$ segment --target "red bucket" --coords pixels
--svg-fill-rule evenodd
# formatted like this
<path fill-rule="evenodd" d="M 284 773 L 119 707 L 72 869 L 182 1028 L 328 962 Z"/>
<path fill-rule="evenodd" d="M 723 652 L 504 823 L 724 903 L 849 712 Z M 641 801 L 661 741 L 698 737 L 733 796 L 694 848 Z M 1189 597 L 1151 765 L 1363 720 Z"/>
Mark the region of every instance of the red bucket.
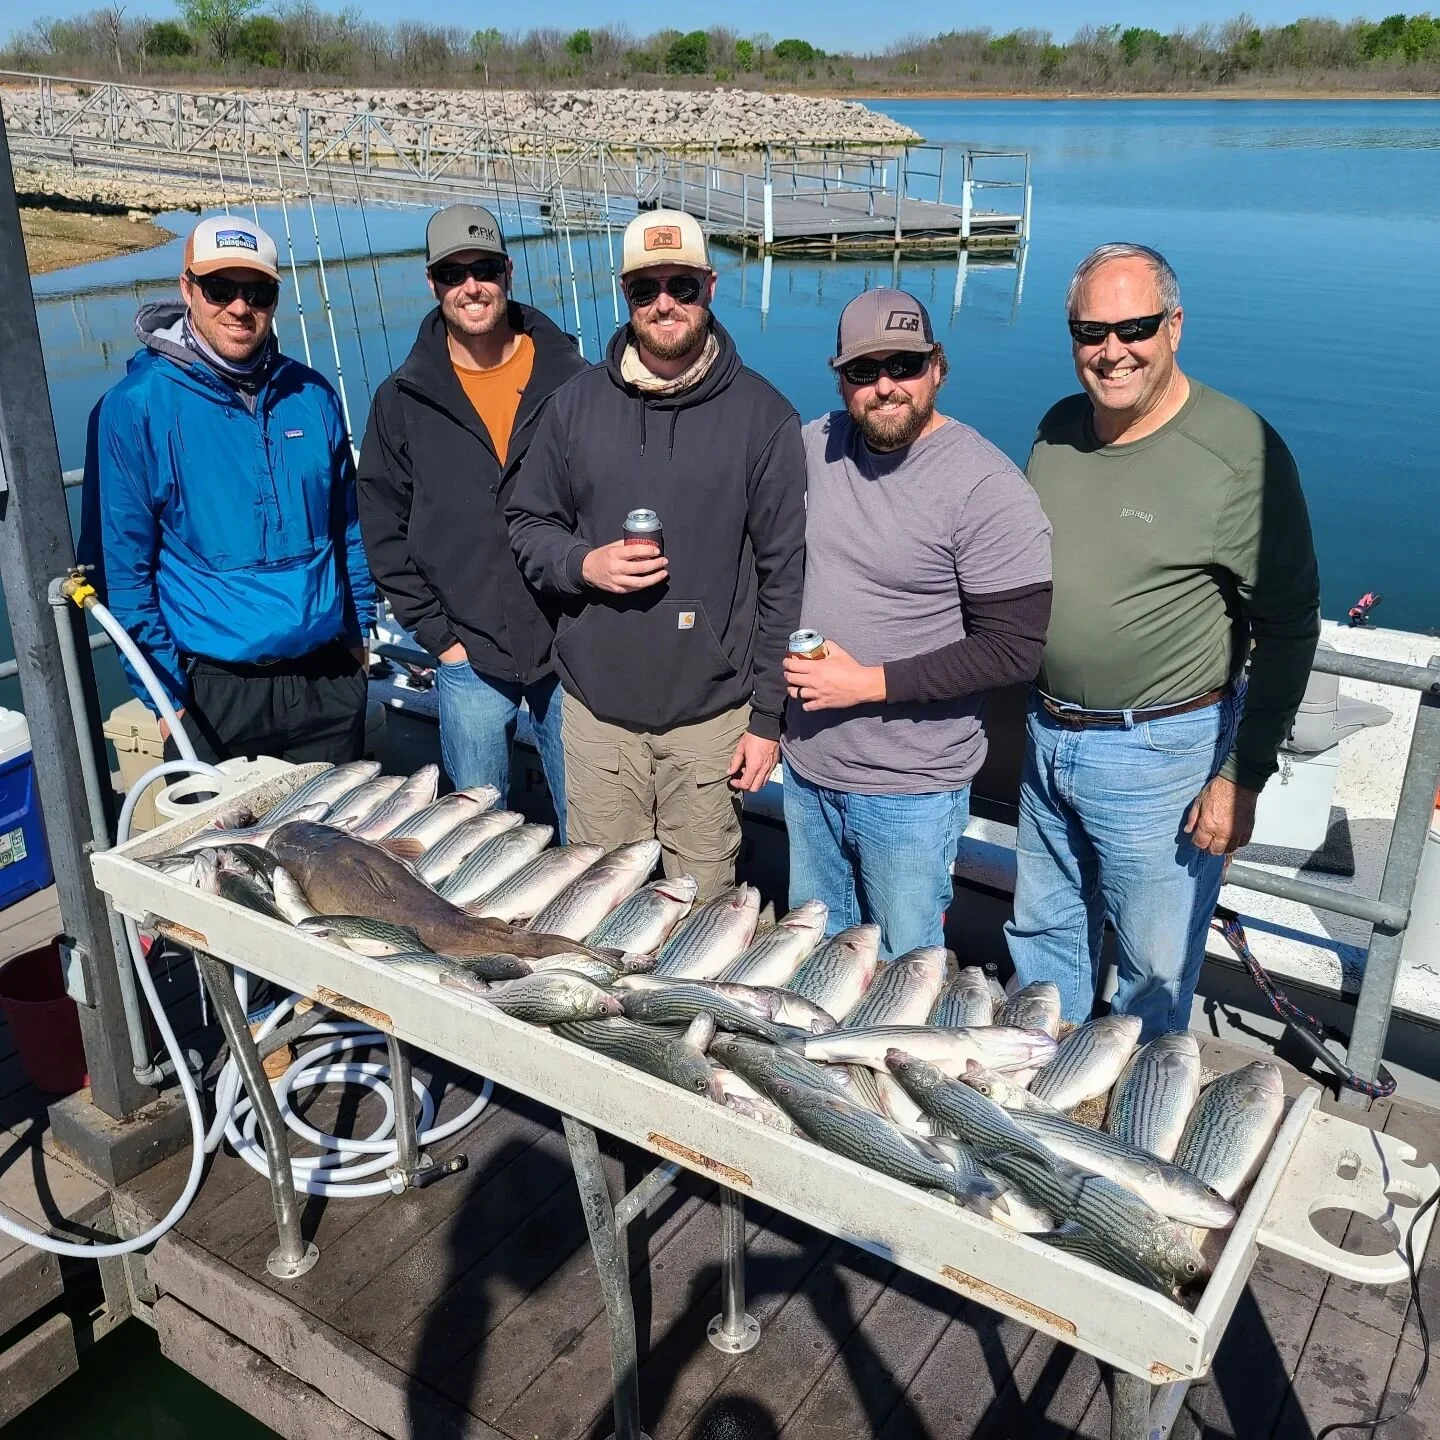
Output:
<path fill-rule="evenodd" d="M 0 966 L 0 1010 L 7 1019 L 23 1069 L 32 1084 L 41 1091 L 62 1095 L 71 1093 L 89 1084 L 76 1002 L 66 995 L 57 941 L 45 946 L 22 954 Z"/>

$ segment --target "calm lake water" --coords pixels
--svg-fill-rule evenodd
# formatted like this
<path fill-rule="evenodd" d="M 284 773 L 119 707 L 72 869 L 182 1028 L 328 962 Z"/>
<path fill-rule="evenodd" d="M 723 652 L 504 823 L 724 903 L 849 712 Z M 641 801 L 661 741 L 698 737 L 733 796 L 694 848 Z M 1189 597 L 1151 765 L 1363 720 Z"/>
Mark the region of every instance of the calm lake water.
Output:
<path fill-rule="evenodd" d="M 1034 223 L 1021 296 L 1015 270 L 972 263 L 961 277 L 955 258 L 903 262 L 897 280 L 925 300 L 952 362 L 942 408 L 974 425 L 1023 465 L 1038 417 L 1073 387 L 1062 299 L 1073 264 L 1095 243 L 1124 238 L 1158 246 L 1180 274 L 1187 313 L 1182 358 L 1188 372 L 1259 409 L 1287 439 L 1300 464 L 1320 552 L 1326 615 L 1339 616 L 1367 588 L 1383 592 L 1380 623 L 1422 631 L 1440 627 L 1440 505 L 1434 428 L 1440 409 L 1440 104 L 1421 102 L 913 102 L 880 105 L 936 142 L 974 141 L 1029 148 L 1033 156 Z M 429 301 L 418 254 L 425 216 L 414 210 L 329 210 L 317 214 L 357 442 L 371 390 L 404 355 Z M 81 466 L 87 412 L 125 368 L 137 303 L 173 294 L 180 242 L 143 254 L 38 279 L 34 285 L 63 465 Z M 761 314 L 762 266 L 720 250 L 717 309 L 748 362 L 779 385 L 807 420 L 835 403 L 827 364 L 840 307 L 862 289 L 895 280 L 890 262 L 776 261 L 767 316 Z M 517 293 L 577 330 L 564 246 L 540 237 L 516 247 Z M 615 323 L 604 236 L 573 236 L 581 335 L 592 359 Z M 302 272 L 301 296 L 316 365 L 333 378 L 335 366 L 314 270 Z M 302 263 L 315 253 L 308 210 L 292 208 L 290 219 Z M 279 316 L 287 351 L 303 354 L 292 296 Z M 102 687 L 111 699 L 123 695 L 113 660 L 102 660 Z M 283 242 L 283 217 L 261 206 L 261 221 Z M 959 164 L 947 165 L 946 198 L 958 197 Z M 79 1432 L 111 1435 L 183 1433 L 129 1428 Z M 0 687 L 0 704 L 19 703 L 13 682 Z M 80 1411 L 47 1433 L 71 1433 Z M 373 250 L 384 258 L 336 265 Z"/>

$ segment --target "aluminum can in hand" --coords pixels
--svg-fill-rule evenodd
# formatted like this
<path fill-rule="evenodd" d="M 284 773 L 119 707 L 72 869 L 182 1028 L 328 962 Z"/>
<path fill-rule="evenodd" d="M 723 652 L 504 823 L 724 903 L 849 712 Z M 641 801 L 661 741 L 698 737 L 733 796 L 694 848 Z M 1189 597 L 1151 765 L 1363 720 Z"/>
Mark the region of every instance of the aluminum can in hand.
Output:
<path fill-rule="evenodd" d="M 637 508 L 628 513 L 625 520 L 623 530 L 625 544 L 652 543 L 657 546 L 660 554 L 664 555 L 663 528 L 656 511 L 646 508 Z"/>
<path fill-rule="evenodd" d="M 790 654 L 802 658 L 813 660 L 826 658 L 829 652 L 823 635 L 814 629 L 802 629 L 792 633 L 789 638 L 787 647 Z"/>

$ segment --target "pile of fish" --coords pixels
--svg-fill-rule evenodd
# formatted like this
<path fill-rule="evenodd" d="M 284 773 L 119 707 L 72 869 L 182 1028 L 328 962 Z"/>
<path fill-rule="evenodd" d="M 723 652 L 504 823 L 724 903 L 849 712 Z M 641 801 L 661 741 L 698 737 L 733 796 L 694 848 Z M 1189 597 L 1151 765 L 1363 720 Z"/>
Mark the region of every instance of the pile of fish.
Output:
<path fill-rule="evenodd" d="M 1205 1232 L 1226 1229 L 1268 1151 L 1285 1104 L 1278 1067 L 1261 1060 L 1204 1084 L 1196 1038 L 1176 1032 L 1138 1048 L 1139 1020 L 1107 1015 L 1061 1034 L 1059 992 L 1046 982 L 1007 995 L 976 966 L 951 974 L 943 948 L 918 949 L 882 965 L 878 926 L 857 925 L 826 938 L 827 907 L 812 900 L 761 930 L 759 892 L 741 883 L 696 907 L 697 885 L 689 876 L 652 880 L 659 844 L 551 847 L 552 831 L 501 809 L 488 786 L 437 797 L 438 771 L 429 765 L 408 778 L 380 775 L 369 761 L 323 771 L 261 817 L 231 810 L 153 863 L 215 894 L 495 1008 L 912 1185 L 1169 1295 L 1203 1278 Z"/>

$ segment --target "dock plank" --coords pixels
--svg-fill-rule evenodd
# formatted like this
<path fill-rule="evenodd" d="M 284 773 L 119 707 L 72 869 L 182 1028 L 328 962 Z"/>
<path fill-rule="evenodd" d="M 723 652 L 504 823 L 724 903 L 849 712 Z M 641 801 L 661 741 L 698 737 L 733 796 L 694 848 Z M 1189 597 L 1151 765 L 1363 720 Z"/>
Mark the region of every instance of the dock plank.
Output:
<path fill-rule="evenodd" d="M 1440 1408 L 1430 1387 L 1434 1377 L 1434 1361 L 1432 1357 L 1431 1374 L 1414 1405 L 1385 1426 L 1383 1433 L 1387 1440 L 1440 1440 Z M 1423 1353 L 1418 1346 L 1403 1344 L 1397 1350 L 1380 1404 L 1376 1408 L 1375 1419 L 1395 1414 L 1406 1401 L 1419 1373 Z"/>
<path fill-rule="evenodd" d="M 63 1286 L 58 1257 L 44 1251 L 28 1247 L 18 1242 L 9 1242 L 0 1237 L 0 1243 L 10 1244 L 11 1248 L 0 1259 L 0 1336 L 14 1329 L 62 1294 Z"/>
<path fill-rule="evenodd" d="M 1320 1427 L 1338 1421 L 1369 1419 L 1375 1412 L 1389 1372 L 1396 1345 L 1395 1338 L 1323 1305 L 1317 1312 L 1286 1399 L 1272 1434 L 1274 1440 L 1310 1440 Z"/>
<path fill-rule="evenodd" d="M 0 1353 L 0 1427 L 4 1426 L 78 1370 L 78 1358 L 72 1321 L 67 1314 L 58 1312 Z"/>
<path fill-rule="evenodd" d="M 162 1297 L 153 1309 L 162 1354 L 287 1440 L 384 1440 L 383 1436 L 265 1357 L 170 1297 Z"/>

